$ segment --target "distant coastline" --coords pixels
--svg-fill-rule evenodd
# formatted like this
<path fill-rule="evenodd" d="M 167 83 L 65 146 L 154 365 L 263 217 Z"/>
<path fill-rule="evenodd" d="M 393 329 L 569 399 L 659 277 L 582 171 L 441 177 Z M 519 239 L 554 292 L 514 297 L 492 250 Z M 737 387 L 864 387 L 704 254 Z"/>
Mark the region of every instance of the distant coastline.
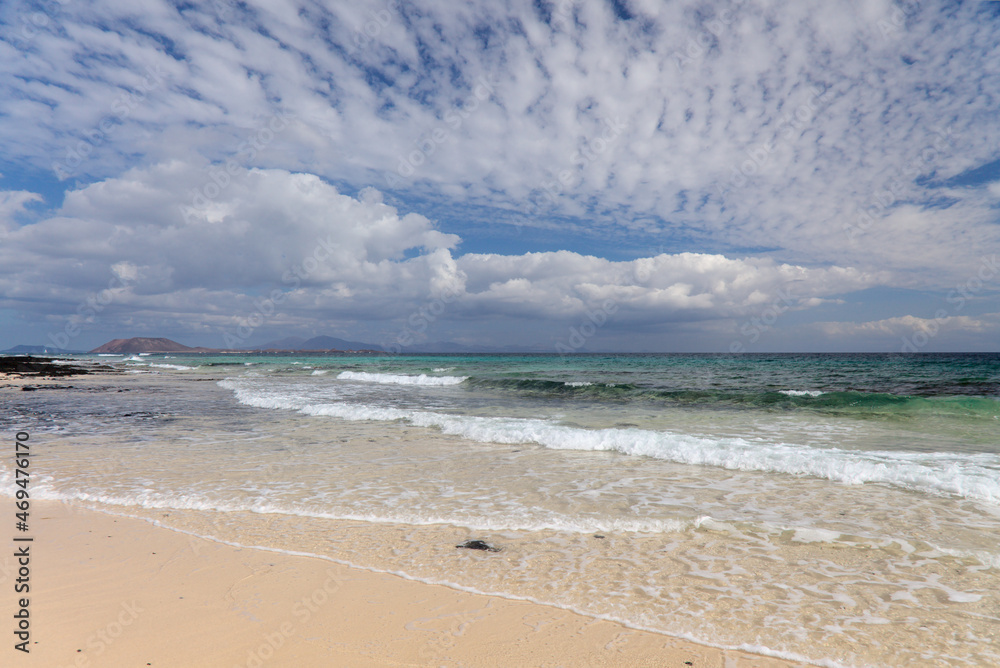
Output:
<path fill-rule="evenodd" d="M 328 336 L 318 336 L 308 339 L 290 337 L 243 349 L 196 347 L 188 346 L 164 337 L 138 337 L 114 339 L 89 351 L 59 349 L 47 346 L 19 345 L 0 353 L 27 355 L 40 354 L 47 355 L 70 354 L 160 354 L 170 353 L 189 354 L 328 354 L 337 353 L 379 355 L 384 354 L 530 354 L 547 353 L 552 351 L 544 348 L 517 346 L 503 346 L 492 349 L 470 346 L 449 341 L 432 342 L 390 350 L 376 344 L 346 340 Z M 577 352 L 588 353 L 587 349 L 581 349 Z"/>
<path fill-rule="evenodd" d="M 800 352 L 792 351 L 744 351 L 737 353 L 725 351 L 619 351 L 579 349 L 569 353 L 545 347 L 503 346 L 492 348 L 470 346 L 453 342 L 436 342 L 406 347 L 399 350 L 387 350 L 375 344 L 344 340 L 326 336 L 320 336 L 306 340 L 293 337 L 242 349 L 213 348 L 188 346 L 164 337 L 138 337 L 114 339 L 92 350 L 72 350 L 33 345 L 19 345 L 0 351 L 0 355 L 19 356 L 48 356 L 100 354 L 110 355 L 163 354 L 207 355 L 329 355 L 336 354 L 359 355 L 555 355 L 562 357 L 588 355 L 718 355 L 728 357 L 735 355 L 756 356 L 785 355 L 909 355 L 932 356 L 994 354 L 988 351 L 937 351 L 933 352 L 865 351 Z"/>

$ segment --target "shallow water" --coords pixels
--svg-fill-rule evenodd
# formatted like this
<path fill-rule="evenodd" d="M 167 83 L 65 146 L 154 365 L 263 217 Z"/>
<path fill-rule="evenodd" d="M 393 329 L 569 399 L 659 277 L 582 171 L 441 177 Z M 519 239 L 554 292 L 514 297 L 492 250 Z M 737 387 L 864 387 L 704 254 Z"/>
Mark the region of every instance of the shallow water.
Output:
<path fill-rule="evenodd" d="M 548 603 L 711 644 L 811 660 L 824 665 L 1000 665 L 1000 461 L 996 357 L 922 361 L 764 356 L 758 361 L 708 356 L 561 359 L 557 358 L 189 358 L 152 356 L 112 361 L 131 374 L 73 379 L 74 389 L 3 394 L 5 428 L 30 430 L 37 448 L 35 493 L 158 520 L 169 526 L 236 543 L 318 554 L 431 582 Z M 466 538 L 481 538 L 504 547 L 496 554 L 454 549 Z M 12 492 L 9 463 L 2 463 L 0 489 Z M 956 386 L 982 394 L 955 394 Z"/>

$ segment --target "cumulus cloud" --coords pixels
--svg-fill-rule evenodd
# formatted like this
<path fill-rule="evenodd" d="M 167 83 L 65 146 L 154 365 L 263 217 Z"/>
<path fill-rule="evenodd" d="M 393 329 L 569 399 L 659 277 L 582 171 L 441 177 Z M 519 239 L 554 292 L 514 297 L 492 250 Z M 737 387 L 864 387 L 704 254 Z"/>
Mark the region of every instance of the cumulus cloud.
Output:
<path fill-rule="evenodd" d="M 816 328 L 831 336 L 880 335 L 893 337 L 910 335 L 918 331 L 939 331 L 943 330 L 954 331 L 981 332 L 987 330 L 991 323 L 995 324 L 999 314 L 986 314 L 980 317 L 943 315 L 939 318 L 922 318 L 909 315 L 859 323 L 829 322 L 815 323 Z"/>
<path fill-rule="evenodd" d="M 859 349 L 880 350 L 895 352 L 927 352 L 956 350 L 981 351 L 983 337 L 995 333 L 1000 326 L 1000 313 L 986 313 L 974 316 L 953 314 L 953 310 L 940 308 L 934 317 L 918 317 L 909 315 L 864 322 L 817 322 L 806 327 L 818 340 L 839 341 L 849 341 Z"/>
<path fill-rule="evenodd" d="M 115 283 L 114 302 L 102 316 L 151 328 L 169 319 L 197 321 L 196 331 L 228 331 L 263 298 L 279 301 L 281 313 L 272 324 L 299 326 L 319 318 L 377 321 L 404 319 L 419 302 L 446 296 L 449 303 L 448 320 L 500 317 L 557 322 L 570 320 L 610 301 L 618 312 L 617 327 L 634 323 L 658 324 L 739 316 L 771 300 L 780 292 L 797 308 L 808 308 L 823 298 L 874 285 L 881 277 L 845 267 L 807 268 L 760 258 L 731 259 L 720 255 L 684 253 L 618 262 L 566 251 L 516 255 L 456 254 L 460 238 L 436 230 L 428 218 L 387 205 L 379 191 L 369 188 L 351 198 L 313 174 L 257 169 L 233 175 L 213 200 L 192 205 L 192 196 L 217 168 L 174 161 L 108 179 L 69 193 L 57 215 L 10 231 L 0 252 L 2 306 L 80 320 L 87 299 Z"/>
<path fill-rule="evenodd" d="M 212 172 L 175 161 L 147 169 L 134 169 L 119 178 L 105 180 L 67 194 L 63 207 L 51 218 L 9 232 L 2 250 L 6 275 L 4 294 L 10 299 L 44 298 L 70 305 L 105 282 L 112 270 L 134 282 L 133 298 L 140 301 L 187 293 L 200 300 L 204 291 L 216 291 L 218 309 L 237 294 L 276 286 L 299 289 L 322 286 L 325 291 L 344 291 L 371 299 L 380 288 L 391 284 L 404 290 L 415 280 L 424 284 L 443 259 L 432 251 L 453 247 L 458 238 L 435 230 L 427 219 L 416 214 L 400 215 L 375 192 L 363 192 L 361 200 L 346 196 L 314 175 L 290 173 L 282 170 L 253 170 L 233 176 L 214 200 L 195 207 L 190 194 L 211 180 Z M 408 261 L 403 256 L 413 248 L 425 253 Z M 54 260 L 70 258 L 74 261 L 57 264 Z"/>
<path fill-rule="evenodd" d="M 609 302 L 614 303 L 618 323 L 657 323 L 737 317 L 753 311 L 781 296 L 798 309 L 820 304 L 819 297 L 855 291 L 876 284 L 880 276 L 840 267 L 812 269 L 757 258 L 733 259 L 720 255 L 688 253 L 666 254 L 624 262 L 613 262 L 600 258 L 561 251 L 553 253 L 531 253 L 519 256 L 466 255 L 459 258 L 458 265 L 467 276 L 468 304 L 485 309 L 492 305 L 505 304 L 508 312 L 547 317 L 578 317 L 596 306 Z"/>

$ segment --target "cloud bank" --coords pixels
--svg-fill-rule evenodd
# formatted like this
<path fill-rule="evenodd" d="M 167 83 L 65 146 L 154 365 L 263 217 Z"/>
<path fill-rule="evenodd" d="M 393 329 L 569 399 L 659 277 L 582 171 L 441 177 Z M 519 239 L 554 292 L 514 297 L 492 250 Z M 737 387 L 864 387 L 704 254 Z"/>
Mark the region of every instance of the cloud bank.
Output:
<path fill-rule="evenodd" d="M 504 318 L 569 322 L 608 302 L 615 304 L 617 327 L 709 320 L 741 316 L 780 297 L 796 308 L 806 308 L 822 298 L 874 285 L 880 276 L 840 267 L 812 268 L 778 263 L 768 258 L 730 259 L 720 255 L 681 253 L 617 262 L 567 251 L 513 255 L 458 253 L 459 236 L 438 232 L 427 218 L 415 213 L 403 214 L 385 203 L 380 192 L 369 188 L 353 199 L 311 174 L 255 169 L 233 176 L 208 207 L 192 208 L 186 194 L 197 188 L 206 172 L 176 161 L 105 180 L 69 193 L 57 215 L 4 233 L 0 261 L 7 270 L 0 281 L 1 307 L 30 304 L 38 317 L 72 312 L 81 325 L 94 317 L 93 306 L 78 308 L 114 283 L 114 300 L 102 314 L 147 332 L 169 322 L 199 321 L 200 332 L 230 333 L 259 311 L 271 329 L 309 325 L 319 313 L 328 322 L 356 321 L 379 322 L 405 319 L 424 300 L 446 297 L 449 319 L 474 321 Z M 259 306 L 270 300 L 275 308 Z"/>
<path fill-rule="evenodd" d="M 156 0 L 131 5 L 109 0 L 90 3 L 6 4 L 0 11 L 0 131 L 3 306 L 23 324 L 61 322 L 126 263 L 137 272 L 102 313 L 102 327 L 164 328 L 209 337 L 276 290 L 287 296 L 264 328 L 376 333 L 390 320 L 392 331 L 427 299 L 456 294 L 439 333 L 471 338 L 541 337 L 608 299 L 618 306 L 613 322 L 649 333 L 642 345 L 655 347 L 654 330 L 716 336 L 723 349 L 756 309 L 781 304 L 780 329 L 800 323 L 803 311 L 844 323 L 874 322 L 868 312 L 879 308 L 887 318 L 932 318 L 942 299 L 1000 246 L 1000 175 L 983 168 L 1000 158 L 996 90 L 1000 90 L 1000 19 L 994 3 L 832 2 L 819 7 L 790 2 L 507 2 L 331 3 L 306 0 L 182 5 Z M 885 301 L 853 306 L 849 293 L 880 286 L 926 294 L 922 310 Z M 50 190 L 3 186 L 16 171 L 55 176 Z M 996 282 L 989 282 L 968 306 L 979 314 L 998 310 Z M 504 253 L 483 252 L 512 226 L 525 233 Z M 838 334 L 848 343 L 861 332 L 845 325 Z M 546 239 L 547 253 L 530 248 L 535 239 Z"/>

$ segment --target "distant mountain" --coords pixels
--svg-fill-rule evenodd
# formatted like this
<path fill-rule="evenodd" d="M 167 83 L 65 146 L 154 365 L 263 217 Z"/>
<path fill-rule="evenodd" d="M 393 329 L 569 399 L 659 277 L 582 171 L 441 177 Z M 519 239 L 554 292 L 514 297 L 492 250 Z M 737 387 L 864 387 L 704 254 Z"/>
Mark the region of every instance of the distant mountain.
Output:
<path fill-rule="evenodd" d="M 382 351 L 387 349 L 381 345 L 356 341 L 350 341 L 335 337 L 322 335 L 307 339 L 296 337 L 288 337 L 253 347 L 251 350 L 321 351 L 332 350 L 344 351 L 351 350 L 369 350 Z M 450 341 L 433 341 L 403 347 L 399 352 L 415 354 L 422 353 L 479 353 L 488 352 L 511 353 L 552 352 L 552 349 L 528 346 L 472 346 Z"/>
<path fill-rule="evenodd" d="M 252 350 L 295 350 L 302 349 L 302 345 L 307 339 L 292 336 L 284 338 L 253 347 Z"/>
<path fill-rule="evenodd" d="M 427 342 L 410 346 L 404 347 L 402 352 L 411 353 L 470 353 L 482 350 L 482 348 L 477 348 L 449 341 L 437 341 L 435 342 Z"/>
<path fill-rule="evenodd" d="M 47 354 L 51 355 L 66 354 L 78 354 L 86 352 L 82 351 L 67 350 L 49 346 L 27 345 L 18 345 L 6 350 L 0 352 L 7 354 Z"/>
<path fill-rule="evenodd" d="M 115 339 L 89 352 L 100 353 L 125 354 L 180 352 L 194 353 L 201 352 L 215 352 L 215 349 L 186 346 L 166 338 L 133 337 L 129 339 Z"/>
<path fill-rule="evenodd" d="M 536 353 L 553 352 L 554 349 L 531 346 L 472 346 L 449 341 L 437 341 L 418 344 L 402 348 L 404 353 L 467 353 L 471 354 L 480 353 Z"/>
<path fill-rule="evenodd" d="M 305 339 L 298 337 L 287 337 L 245 349 L 251 351 L 279 350 L 284 351 L 354 351 L 361 350 L 384 351 L 383 345 L 349 340 L 323 335 Z M 217 349 L 187 346 L 165 338 L 134 337 L 129 339 L 115 339 L 91 351 L 93 353 L 127 354 L 148 353 L 201 353 L 222 352 Z M 474 346 L 448 341 L 436 341 L 416 344 L 402 348 L 401 352 L 413 354 L 428 353 L 511 353 L 553 352 L 546 348 L 522 346 Z M 38 354 L 47 351 L 43 346 L 19 346 L 6 352 Z M 238 351 L 228 350 L 224 352 L 234 353 Z"/>
<path fill-rule="evenodd" d="M 368 350 L 382 351 L 383 347 L 375 344 L 346 340 L 329 336 L 318 336 L 308 339 L 293 336 L 276 340 L 249 348 L 249 350 L 257 350 L 261 351 L 272 350 L 289 351 Z"/>
<path fill-rule="evenodd" d="M 303 342 L 298 349 L 305 350 L 383 350 L 382 346 L 374 344 L 346 340 L 334 337 L 326 336 L 318 336 L 309 339 Z"/>

